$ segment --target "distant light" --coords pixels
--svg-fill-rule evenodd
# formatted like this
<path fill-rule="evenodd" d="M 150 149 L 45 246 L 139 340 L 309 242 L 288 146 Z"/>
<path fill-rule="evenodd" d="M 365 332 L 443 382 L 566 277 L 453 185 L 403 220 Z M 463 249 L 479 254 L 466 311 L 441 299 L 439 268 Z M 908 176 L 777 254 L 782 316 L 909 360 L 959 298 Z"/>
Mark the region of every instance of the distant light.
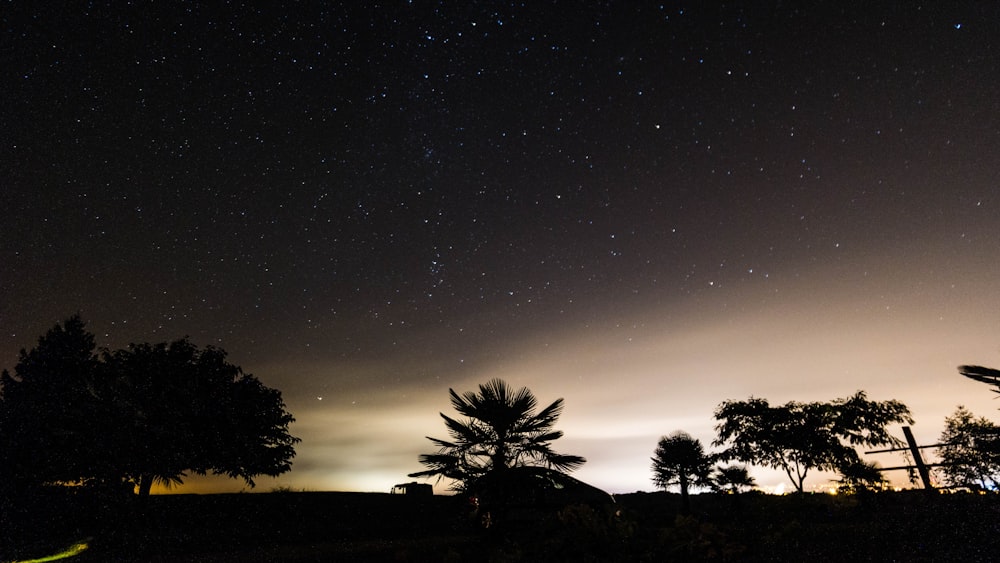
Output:
<path fill-rule="evenodd" d="M 957 23 L 953 25 L 956 30 L 961 29 L 962 25 L 961 23 Z"/>

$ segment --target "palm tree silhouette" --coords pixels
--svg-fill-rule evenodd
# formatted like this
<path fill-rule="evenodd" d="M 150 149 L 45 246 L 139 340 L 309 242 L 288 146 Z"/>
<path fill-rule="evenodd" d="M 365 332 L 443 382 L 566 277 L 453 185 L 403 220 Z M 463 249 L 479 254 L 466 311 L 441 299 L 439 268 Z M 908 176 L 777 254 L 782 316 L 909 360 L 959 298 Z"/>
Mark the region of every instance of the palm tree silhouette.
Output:
<path fill-rule="evenodd" d="M 652 461 L 653 481 L 656 486 L 666 489 L 674 485 L 679 485 L 682 502 L 682 511 L 687 514 L 690 510 L 689 493 L 690 487 L 710 485 L 711 458 L 706 455 L 700 440 L 695 439 L 685 432 L 679 431 L 667 436 L 662 437 L 658 444 Z"/>
<path fill-rule="evenodd" d="M 525 387 L 513 391 L 502 379 L 494 379 L 479 386 L 479 392 L 467 392 L 460 395 L 450 388 L 451 404 L 467 420 L 458 420 L 441 413 L 451 438 L 447 440 L 428 437 L 439 449 L 434 454 L 422 454 L 418 460 L 429 469 L 410 474 L 410 477 L 442 476 L 458 481 L 460 487 L 489 472 L 522 465 L 540 465 L 564 471 L 574 469 L 586 462 L 585 458 L 574 455 L 559 454 L 552 450 L 550 443 L 564 434 L 553 428 L 564 407 L 563 399 L 558 399 L 536 414 L 537 398 Z"/>
<path fill-rule="evenodd" d="M 958 368 L 959 373 L 964 376 L 973 380 L 992 385 L 998 387 L 992 392 L 1000 393 L 1000 370 L 974 365 L 963 365 Z"/>
<path fill-rule="evenodd" d="M 750 489 L 756 486 L 756 480 L 750 475 L 747 466 L 731 465 L 716 468 L 712 481 L 717 490 L 730 493 L 736 495 L 740 494 L 745 489 Z"/>

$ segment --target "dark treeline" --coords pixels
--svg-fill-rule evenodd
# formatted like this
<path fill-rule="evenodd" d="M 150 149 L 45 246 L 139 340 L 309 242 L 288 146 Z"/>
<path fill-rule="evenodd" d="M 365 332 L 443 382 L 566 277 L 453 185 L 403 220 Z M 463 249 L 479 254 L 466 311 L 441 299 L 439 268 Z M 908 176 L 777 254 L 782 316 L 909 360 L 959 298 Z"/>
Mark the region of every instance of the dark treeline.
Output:
<path fill-rule="evenodd" d="M 901 559 L 940 560 L 992 552 L 995 535 L 959 523 L 962 516 L 994 514 L 994 495 L 917 496 L 890 492 L 880 467 L 862 460 L 859 447 L 902 446 L 891 427 L 914 422 L 908 407 L 896 400 L 872 401 L 863 391 L 831 401 L 772 404 L 761 398 L 723 402 L 715 409 L 715 453 L 682 430 L 662 437 L 654 449 L 650 467 L 654 486 L 669 492 L 618 495 L 619 513 L 611 519 L 568 505 L 529 528 L 484 536 L 472 526 L 462 495 L 420 498 L 281 492 L 264 496 L 220 495 L 147 498 L 153 483 L 180 483 L 187 473 L 215 473 L 243 479 L 252 487 L 254 477 L 288 472 L 298 439 L 288 433 L 292 421 L 279 393 L 227 361 L 223 349 L 196 346 L 185 338 L 174 342 L 134 344 L 119 350 L 99 350 L 78 315 L 48 330 L 31 350 L 22 350 L 13 371 L 0 374 L 0 561 L 52 553 L 56 546 L 94 542 L 90 557 L 140 561 L 169 545 L 170 553 L 194 560 L 323 560 L 360 557 L 369 560 L 463 560 L 473 555 L 489 560 L 618 561 L 771 561 L 873 557 L 888 554 Z M 585 463 L 584 457 L 556 452 L 551 445 L 564 434 L 554 428 L 565 404 L 561 398 L 543 407 L 527 388 L 516 389 L 494 379 L 470 393 L 449 392 L 459 418 L 441 413 L 449 438 L 429 438 L 437 451 L 419 456 L 426 469 L 411 476 L 449 478 L 461 494 L 485 477 L 517 466 L 540 466 L 569 472 Z M 959 406 L 941 435 L 939 478 L 944 487 L 994 492 L 1000 479 L 1000 433 L 993 423 Z M 784 470 L 798 494 L 783 498 L 759 494 L 748 465 Z M 807 495 L 803 483 L 812 470 L 837 472 L 839 496 Z M 963 365 L 962 375 L 997 386 L 999 371 Z"/>
<path fill-rule="evenodd" d="M 0 489 L 7 498 L 48 485 L 70 485 L 147 495 L 154 482 L 180 483 L 187 472 L 202 474 L 210 472 L 241 478 L 252 486 L 255 475 L 279 475 L 290 469 L 296 439 L 287 432 L 293 417 L 287 411 L 279 393 L 227 361 L 225 351 L 211 347 L 200 349 L 186 339 L 156 344 L 134 344 L 122 350 L 96 350 L 94 338 L 77 315 L 50 329 L 31 350 L 22 350 L 13 373 L 3 370 L 0 400 Z"/>

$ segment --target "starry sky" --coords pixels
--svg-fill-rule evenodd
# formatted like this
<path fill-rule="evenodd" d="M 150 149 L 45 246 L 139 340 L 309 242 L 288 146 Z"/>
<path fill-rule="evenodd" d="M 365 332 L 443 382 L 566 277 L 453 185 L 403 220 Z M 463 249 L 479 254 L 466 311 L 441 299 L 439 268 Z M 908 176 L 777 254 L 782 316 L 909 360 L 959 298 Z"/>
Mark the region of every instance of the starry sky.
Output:
<path fill-rule="evenodd" d="M 918 442 L 934 443 L 957 404 L 995 420 L 997 405 L 987 387 L 958 376 L 958 364 L 1000 365 L 1000 161 L 1000 6 L 993 2 L 814 2 L 806 9 L 784 3 L 646 2 L 413 2 L 225 2 L 92 2 L 59 12 L 20 1 L 4 5 L 0 54 L 0 366 L 8 368 L 52 325 L 79 311 L 102 347 L 180 339 L 225 348 L 231 361 L 282 391 L 301 440 L 293 471 L 256 489 L 387 491 L 420 467 L 417 454 L 432 451 L 426 436 L 447 436 L 438 412 L 452 413 L 447 390 L 467 391 L 495 376 L 531 389 L 543 404 L 565 398 L 556 450 L 589 458 L 575 476 L 615 493 L 654 489 L 648 464 L 659 437 L 683 429 L 708 445 L 714 438 L 712 412 L 722 400 L 764 397 L 776 403 L 835 399 L 864 388 L 874 400 L 898 399 L 912 408 Z M 242 490 L 242 481 L 193 478 L 180 492 Z M 787 481 L 782 474 L 754 471 L 764 487 Z"/>

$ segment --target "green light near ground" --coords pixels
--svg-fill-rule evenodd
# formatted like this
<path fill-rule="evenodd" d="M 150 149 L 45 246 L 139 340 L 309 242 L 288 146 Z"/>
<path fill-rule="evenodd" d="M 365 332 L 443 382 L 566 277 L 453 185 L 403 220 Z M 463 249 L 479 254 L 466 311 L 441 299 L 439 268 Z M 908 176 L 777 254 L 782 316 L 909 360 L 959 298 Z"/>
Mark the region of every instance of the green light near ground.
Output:
<path fill-rule="evenodd" d="M 61 552 L 45 557 L 26 560 L 16 560 L 5 562 L 3 563 L 43 563 L 71 558 L 81 553 L 89 548 L 89 543 L 85 540 L 73 544 Z"/>

